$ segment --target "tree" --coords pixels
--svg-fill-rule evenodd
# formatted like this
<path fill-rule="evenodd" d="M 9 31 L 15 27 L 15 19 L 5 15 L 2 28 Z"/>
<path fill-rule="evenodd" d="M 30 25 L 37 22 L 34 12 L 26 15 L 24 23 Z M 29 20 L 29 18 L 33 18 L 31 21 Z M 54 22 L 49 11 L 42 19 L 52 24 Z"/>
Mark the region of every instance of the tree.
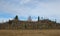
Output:
<path fill-rule="evenodd" d="M 9 20 L 9 24 L 12 24 L 12 22 L 13 21 Z"/>
<path fill-rule="evenodd" d="M 27 29 L 27 25 L 25 23 L 25 29 Z"/>
<path fill-rule="evenodd" d="M 43 20 L 43 17 L 41 17 L 41 20 Z"/>
<path fill-rule="evenodd" d="M 29 16 L 28 19 L 28 21 L 32 21 L 31 16 Z"/>
<path fill-rule="evenodd" d="M 17 14 L 14 19 L 14 22 L 13 23 L 17 24 L 19 20 Z"/>
<path fill-rule="evenodd" d="M 38 15 L 38 23 L 40 21 L 40 17 Z"/>
<path fill-rule="evenodd" d="M 55 24 L 57 20 L 55 18 Z"/>
<path fill-rule="evenodd" d="M 14 19 L 18 20 L 18 16 L 16 15 Z"/>

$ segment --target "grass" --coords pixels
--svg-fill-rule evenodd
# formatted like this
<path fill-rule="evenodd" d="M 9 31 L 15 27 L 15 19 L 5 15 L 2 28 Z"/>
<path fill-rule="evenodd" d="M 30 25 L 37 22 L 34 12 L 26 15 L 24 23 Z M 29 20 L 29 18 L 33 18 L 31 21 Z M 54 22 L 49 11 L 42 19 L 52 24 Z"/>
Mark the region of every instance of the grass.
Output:
<path fill-rule="evenodd" d="M 60 30 L 0 30 L 0 36 L 60 36 Z"/>

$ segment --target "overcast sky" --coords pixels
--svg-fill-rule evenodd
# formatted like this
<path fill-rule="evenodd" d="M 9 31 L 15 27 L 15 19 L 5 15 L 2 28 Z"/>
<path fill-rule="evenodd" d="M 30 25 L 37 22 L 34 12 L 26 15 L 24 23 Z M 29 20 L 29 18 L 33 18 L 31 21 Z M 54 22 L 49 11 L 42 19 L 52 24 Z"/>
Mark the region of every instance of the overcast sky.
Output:
<path fill-rule="evenodd" d="M 19 19 L 23 19 L 26 20 L 28 16 L 32 16 L 32 19 L 35 19 L 33 20 L 37 19 L 37 15 L 38 16 L 46 18 L 50 18 L 48 19 L 53 20 L 57 19 L 57 22 L 60 22 L 60 0 L 0 0 L 0 22 L 4 20 L 6 21 L 7 20 L 11 19 L 15 17 L 15 15 L 18 15 L 19 17 Z"/>

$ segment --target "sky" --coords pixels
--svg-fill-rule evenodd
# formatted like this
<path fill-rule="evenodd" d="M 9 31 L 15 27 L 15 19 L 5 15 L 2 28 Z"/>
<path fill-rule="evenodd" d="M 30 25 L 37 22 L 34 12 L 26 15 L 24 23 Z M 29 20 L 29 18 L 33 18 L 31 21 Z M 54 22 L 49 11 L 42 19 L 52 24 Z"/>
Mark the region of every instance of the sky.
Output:
<path fill-rule="evenodd" d="M 33 20 L 37 20 L 38 15 L 39 16 L 44 18 L 49 19 L 54 21 L 56 19 L 57 22 L 60 22 L 60 0 L 0 0 L 0 22 L 9 21 L 7 20 L 12 19 L 17 15 L 18 15 L 20 20 L 27 20 L 28 16 L 31 16 Z"/>

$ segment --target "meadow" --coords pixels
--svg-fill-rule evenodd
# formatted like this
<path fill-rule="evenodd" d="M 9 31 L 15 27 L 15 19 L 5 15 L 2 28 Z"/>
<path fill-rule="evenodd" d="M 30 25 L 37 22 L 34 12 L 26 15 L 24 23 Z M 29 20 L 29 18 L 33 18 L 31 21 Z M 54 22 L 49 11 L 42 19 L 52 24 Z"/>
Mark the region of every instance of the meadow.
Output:
<path fill-rule="evenodd" d="M 0 30 L 0 36 L 60 36 L 60 30 Z"/>

